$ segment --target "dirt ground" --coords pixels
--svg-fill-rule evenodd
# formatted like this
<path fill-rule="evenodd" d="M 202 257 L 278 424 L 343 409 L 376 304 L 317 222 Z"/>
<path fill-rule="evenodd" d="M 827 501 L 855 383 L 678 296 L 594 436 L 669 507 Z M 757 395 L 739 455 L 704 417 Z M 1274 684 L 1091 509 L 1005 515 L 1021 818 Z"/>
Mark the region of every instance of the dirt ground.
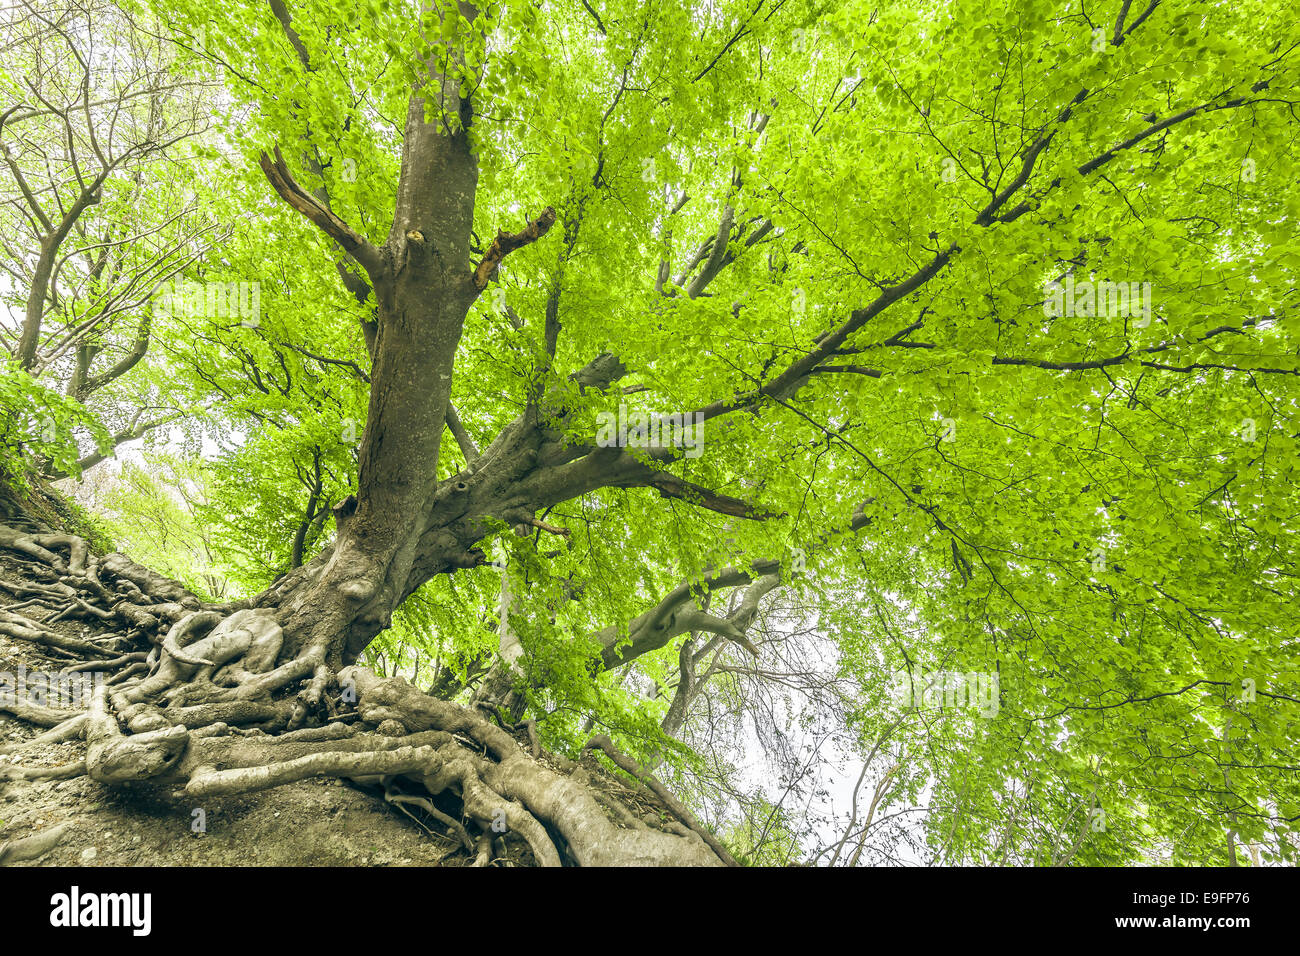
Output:
<path fill-rule="evenodd" d="M 426 835 L 416 824 L 370 796 L 334 781 L 306 781 L 243 797 L 210 800 L 202 807 L 158 787 L 106 788 L 84 776 L 69 781 L 38 781 L 9 785 L 0 800 L 0 843 L 29 836 L 66 821 L 73 825 L 61 844 L 40 859 L 10 865 L 158 866 L 406 866 L 463 865 L 469 858 L 444 837 Z M 198 821 L 193 810 L 202 808 L 207 832 L 191 832 Z M 7 730 L 12 723 L 0 721 L 0 730 Z"/>

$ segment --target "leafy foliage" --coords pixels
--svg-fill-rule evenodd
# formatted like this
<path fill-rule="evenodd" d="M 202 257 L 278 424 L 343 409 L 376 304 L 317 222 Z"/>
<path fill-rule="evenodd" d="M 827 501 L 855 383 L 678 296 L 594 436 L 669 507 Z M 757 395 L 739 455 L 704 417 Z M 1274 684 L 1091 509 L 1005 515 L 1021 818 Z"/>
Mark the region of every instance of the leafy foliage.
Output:
<path fill-rule="evenodd" d="M 1297 266 L 1296 22 L 1286 4 L 973 3 L 879 5 L 868 1 L 670 4 L 508 0 L 485 11 L 486 42 L 467 51 L 479 176 L 474 229 L 484 241 L 552 204 L 560 222 L 549 238 L 513 254 L 471 313 L 458 349 L 452 399 L 475 446 L 485 450 L 542 383 L 558 395 L 552 422 L 574 438 L 593 435 L 599 412 L 696 410 L 762 389 L 847 321 L 854 327 L 800 388 L 705 423 L 703 455 L 670 466 L 699 486 L 760 503 L 779 518 L 750 523 L 640 489 L 601 487 L 539 516 L 569 537 L 502 529 L 483 547 L 506 553 L 510 627 L 521 643 L 529 707 L 548 746 L 575 751 L 596 727 L 670 774 L 735 778 L 724 757 L 772 729 L 749 687 L 723 675 L 693 719 L 738 713 L 730 746 L 695 735 L 690 753 L 663 731 L 683 639 L 601 674 L 591 633 L 632 620 L 681 581 L 715 567 L 806 557 L 808 573 L 784 580 L 785 631 L 826 652 L 832 678 L 851 686 L 832 722 L 845 747 L 866 753 L 880 739 L 898 770 L 882 784 L 885 802 L 920 806 L 926 856 L 950 863 L 1221 863 L 1237 844 L 1263 846 L 1264 860 L 1294 862 L 1300 793 L 1295 746 L 1300 690 L 1297 650 Z M 198 192 L 227 239 L 178 273 L 191 281 L 260 283 L 259 321 L 172 314 L 155 326 L 148 356 L 111 400 L 184 409 L 169 455 L 124 475 L 111 503 L 120 542 L 207 593 L 254 593 L 333 540 L 331 507 L 356 486 L 369 391 L 364 304 L 339 280 L 331 241 L 275 198 L 256 162 L 263 150 L 306 144 L 294 173 L 359 234 L 383 244 L 397 192 L 408 97 L 421 58 L 475 32 L 442 4 L 293 2 L 291 37 L 269 3 L 153 0 L 131 6 L 140 21 L 166 27 L 180 73 L 221 78 L 209 104 L 221 135 L 150 177 Z M 457 690 L 480 678 L 497 649 L 503 572 L 489 565 L 436 578 L 409 598 L 368 659 Z M 109 433 L 86 408 L 11 366 L 0 380 L 6 464 L 39 457 L 65 472 Z M 941 704 L 902 709 L 887 691 L 899 671 L 997 674 L 997 715 Z M 727 838 L 752 863 L 789 860 L 800 826 L 766 804 L 779 838 L 756 837 L 754 807 Z M 1051 308 L 1052 285 L 1125 283 L 1127 306 Z M 606 394 L 567 379 L 602 351 L 614 351 L 631 372 Z M 445 435 L 439 478 L 465 467 L 461 446 Z M 554 362 L 546 354 L 549 309 L 563 326 Z M 695 289 L 720 244 L 726 266 Z M 871 305 L 925 274 L 875 312 Z"/>

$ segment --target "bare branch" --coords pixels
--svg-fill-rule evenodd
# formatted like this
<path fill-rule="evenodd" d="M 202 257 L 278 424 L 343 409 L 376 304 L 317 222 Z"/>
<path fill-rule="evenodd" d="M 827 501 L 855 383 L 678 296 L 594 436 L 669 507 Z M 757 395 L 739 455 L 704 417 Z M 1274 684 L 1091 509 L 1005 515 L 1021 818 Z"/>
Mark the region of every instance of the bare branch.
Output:
<path fill-rule="evenodd" d="M 529 222 L 523 230 L 517 233 L 506 233 L 499 231 L 483 259 L 474 270 L 474 287 L 480 291 L 485 288 L 506 255 L 539 239 L 547 233 L 556 221 L 556 210 L 548 205 L 536 219 Z"/>

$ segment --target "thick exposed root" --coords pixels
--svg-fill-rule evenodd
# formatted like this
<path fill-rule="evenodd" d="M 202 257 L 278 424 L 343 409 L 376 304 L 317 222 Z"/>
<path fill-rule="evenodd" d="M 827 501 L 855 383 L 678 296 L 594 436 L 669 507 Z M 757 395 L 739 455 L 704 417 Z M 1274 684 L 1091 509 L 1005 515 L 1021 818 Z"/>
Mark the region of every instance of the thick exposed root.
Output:
<path fill-rule="evenodd" d="M 23 721 L 45 727 L 56 727 L 78 716 L 74 711 L 51 708 L 25 701 L 6 693 L 0 693 L 0 711 L 8 712 Z"/>
<path fill-rule="evenodd" d="M 65 823 L 50 828 L 42 832 L 23 839 L 0 843 L 0 866 L 18 862 L 36 860 L 53 850 L 62 840 L 71 828 L 71 824 Z"/>
<path fill-rule="evenodd" d="M 87 770 L 92 778 L 107 783 L 155 778 L 177 761 L 188 743 L 188 730 L 183 726 L 173 726 L 137 734 L 123 735 L 115 718 L 107 713 L 105 694 L 102 690 L 96 695 L 85 725 L 85 735 L 87 743 Z"/>
<path fill-rule="evenodd" d="M 725 848 L 706 828 L 702 827 L 686 807 L 662 784 L 647 770 L 616 749 L 612 741 L 605 735 L 596 735 L 589 740 L 583 749 L 598 749 L 605 753 L 617 766 L 643 782 L 654 792 L 688 829 L 700 837 L 729 865 L 739 865 Z"/>
<path fill-rule="evenodd" d="M 80 738 L 84 735 L 84 729 L 87 718 L 86 714 L 78 714 L 65 720 L 50 730 L 30 740 L 0 747 L 0 754 L 15 754 L 27 750 L 34 750 L 49 745 Z"/>
<path fill-rule="evenodd" d="M 87 767 L 85 759 L 76 762 L 54 767 L 35 767 L 31 768 L 13 767 L 6 767 L 0 768 L 0 782 L 43 780 L 63 780 L 76 778 L 87 774 Z"/>
<path fill-rule="evenodd" d="M 510 734 L 466 708 L 428 697 L 400 679 L 381 679 L 362 668 L 350 668 L 339 676 L 355 683 L 359 693 L 359 708 L 367 724 L 387 719 L 399 720 L 409 730 L 438 729 L 468 737 L 485 748 L 493 760 L 484 760 L 478 770 L 486 787 L 497 794 L 520 805 L 535 817 L 557 830 L 575 861 L 582 865 L 717 865 L 724 862 L 697 834 L 682 836 L 649 829 L 620 828 L 607 816 L 588 788 L 569 777 L 552 771 L 523 750 Z M 504 805 L 500 808 L 509 820 L 509 811 Z"/>
<path fill-rule="evenodd" d="M 355 778 L 379 777 L 406 773 L 437 765 L 439 758 L 432 748 L 402 747 L 391 751 L 354 753 L 328 751 L 269 765 L 228 769 L 200 768 L 185 787 L 188 794 L 199 797 L 245 793 L 276 786 L 315 776 L 329 776 Z"/>
<path fill-rule="evenodd" d="M 0 611 L 0 632 L 17 639 L 76 654 L 106 657 L 114 657 L 118 652 L 114 649 L 60 635 L 41 626 L 27 617 L 7 611 Z"/>

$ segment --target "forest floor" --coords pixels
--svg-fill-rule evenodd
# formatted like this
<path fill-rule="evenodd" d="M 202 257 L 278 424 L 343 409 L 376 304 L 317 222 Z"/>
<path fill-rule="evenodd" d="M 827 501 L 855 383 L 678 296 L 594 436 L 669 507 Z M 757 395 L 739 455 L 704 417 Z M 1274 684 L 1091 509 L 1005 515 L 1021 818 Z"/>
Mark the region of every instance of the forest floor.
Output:
<path fill-rule="evenodd" d="M 68 780 L 0 781 L 0 844 L 36 835 L 66 822 L 71 825 L 57 846 L 40 858 L 10 865 L 163 866 L 234 866 L 465 865 L 473 859 L 459 844 L 438 833 L 431 835 L 400 810 L 351 785 L 335 780 L 308 780 L 252 794 L 204 801 L 203 806 L 166 786 L 139 784 L 107 787 L 84 775 Z M 0 634 L 0 672 L 55 672 L 75 663 L 73 659 L 45 653 L 46 649 Z M 84 759 L 86 743 L 75 740 L 46 746 L 21 756 L 22 767 L 59 767 Z M 45 731 L 0 712 L 0 749 Z M 82 621 L 64 620 L 48 625 L 51 630 L 87 641 L 98 636 L 94 627 Z M 0 580 L 22 583 L 22 566 L 0 551 Z M 19 757 L 0 754 L 0 769 L 18 764 Z M 0 588 L 0 605 L 15 603 L 12 595 Z"/>

